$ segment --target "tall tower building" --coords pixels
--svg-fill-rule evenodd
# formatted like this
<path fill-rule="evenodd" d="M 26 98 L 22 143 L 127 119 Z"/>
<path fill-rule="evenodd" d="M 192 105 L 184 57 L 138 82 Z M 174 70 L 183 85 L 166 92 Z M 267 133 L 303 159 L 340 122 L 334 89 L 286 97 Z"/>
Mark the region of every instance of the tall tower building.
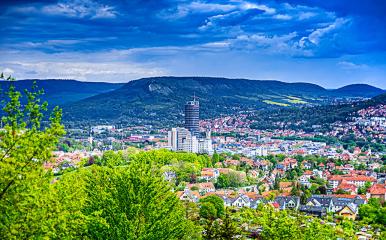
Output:
<path fill-rule="evenodd" d="M 192 101 L 188 101 L 185 105 L 185 128 L 189 130 L 192 134 L 193 135 L 198 135 L 199 133 L 199 102 L 196 98 L 195 95 Z"/>

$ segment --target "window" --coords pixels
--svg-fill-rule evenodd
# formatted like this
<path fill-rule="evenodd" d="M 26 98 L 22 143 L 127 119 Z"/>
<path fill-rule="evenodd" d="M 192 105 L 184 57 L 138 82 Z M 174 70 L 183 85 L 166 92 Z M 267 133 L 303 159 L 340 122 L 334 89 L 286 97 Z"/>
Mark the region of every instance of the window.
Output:
<path fill-rule="evenodd" d="M 291 208 L 295 207 L 295 203 L 292 201 L 291 200 L 288 204 L 288 207 Z"/>

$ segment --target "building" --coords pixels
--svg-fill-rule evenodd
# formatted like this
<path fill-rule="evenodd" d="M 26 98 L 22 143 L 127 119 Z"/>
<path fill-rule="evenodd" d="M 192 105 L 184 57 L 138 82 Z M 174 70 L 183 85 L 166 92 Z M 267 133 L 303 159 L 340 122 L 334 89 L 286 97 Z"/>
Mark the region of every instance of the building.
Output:
<path fill-rule="evenodd" d="M 196 99 L 196 97 L 194 97 L 193 101 L 188 101 L 185 106 L 185 128 L 172 128 L 168 133 L 168 144 L 167 148 L 173 151 L 182 151 L 196 153 L 200 153 L 213 154 L 213 150 L 211 136 L 210 131 L 206 132 L 206 137 L 204 138 L 199 137 L 200 132 L 199 129 L 199 103 Z"/>
<path fill-rule="evenodd" d="M 193 202 L 197 203 L 198 202 L 200 197 L 201 197 L 198 191 L 191 191 L 189 188 L 185 188 L 184 191 L 179 191 L 177 192 L 177 196 L 180 200 L 185 201 Z"/>
<path fill-rule="evenodd" d="M 199 134 L 199 101 L 198 101 L 195 96 L 192 101 L 188 101 L 185 105 L 185 128 L 189 130 L 192 134 L 192 135 L 196 135 L 195 136 Z"/>
<path fill-rule="evenodd" d="M 323 217 L 327 215 L 327 211 L 325 207 L 319 206 L 314 206 L 300 205 L 298 210 L 307 214 L 316 216 L 321 217 Z"/>
<path fill-rule="evenodd" d="M 171 131 L 168 132 L 168 145 L 172 151 L 177 151 L 178 145 L 178 129 L 176 128 L 172 128 Z"/>
<path fill-rule="evenodd" d="M 289 209 L 298 209 L 300 205 L 300 197 L 294 196 L 279 196 L 275 198 L 275 202 L 279 204 L 279 208 L 282 210 Z"/>
<path fill-rule="evenodd" d="M 353 209 L 356 215 L 359 207 L 359 206 L 366 203 L 366 200 L 361 197 L 357 195 L 312 195 L 311 197 L 306 200 L 306 206 L 313 206 L 322 207 L 326 208 L 327 212 L 331 212 L 336 213 L 342 210 L 343 209 L 347 206 L 349 206 L 352 211 Z"/>
<path fill-rule="evenodd" d="M 328 178 L 328 183 L 330 187 L 335 188 L 337 188 L 345 179 L 345 182 L 349 184 L 353 184 L 358 187 L 362 187 L 367 183 L 365 182 L 370 182 L 372 186 L 375 182 L 376 184 L 376 180 L 375 178 L 361 175 L 361 176 L 341 175 L 333 175 Z"/>
<path fill-rule="evenodd" d="M 367 191 L 367 198 L 378 198 L 382 204 L 383 202 L 384 204 L 386 197 L 386 184 L 374 184 L 374 185 L 370 187 Z"/>
<path fill-rule="evenodd" d="M 212 144 L 211 135 L 210 131 L 206 133 L 206 138 L 200 138 L 196 139 L 198 140 L 197 148 L 198 147 L 197 151 L 198 153 L 202 153 L 213 154 L 214 151 L 213 150 Z"/>
<path fill-rule="evenodd" d="M 198 151 L 198 142 L 196 136 L 192 136 L 192 134 L 187 129 L 183 128 L 172 128 L 172 130 L 168 132 L 168 145 L 172 151 L 179 151 L 192 152 L 197 153 Z"/>
<path fill-rule="evenodd" d="M 357 215 L 358 210 L 356 205 L 351 203 L 352 204 L 348 204 L 341 209 L 342 210 L 337 211 L 337 213 L 339 216 L 343 216 L 343 217 L 348 219 L 355 220 Z"/>
<path fill-rule="evenodd" d="M 172 128 L 172 130 L 168 132 L 168 147 L 173 151 L 180 151 L 196 153 L 203 153 L 212 154 L 213 152 L 212 141 L 208 133 L 206 138 L 199 138 L 193 134 L 186 128 Z"/>

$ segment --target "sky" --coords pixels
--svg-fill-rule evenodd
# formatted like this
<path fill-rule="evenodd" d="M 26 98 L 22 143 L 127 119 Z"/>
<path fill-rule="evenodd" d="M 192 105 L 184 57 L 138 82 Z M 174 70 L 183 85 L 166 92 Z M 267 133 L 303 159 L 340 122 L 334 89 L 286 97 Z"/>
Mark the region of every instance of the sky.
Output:
<path fill-rule="evenodd" d="M 75 79 L 85 81 L 127 82 L 138 78 L 156 76 L 202 76 L 278 80 L 289 82 L 309 82 L 318 84 L 326 88 L 335 88 L 354 83 L 365 83 L 386 89 L 386 22 L 384 18 L 386 11 L 386 1 L 382 0 L 236 0 L 119 0 L 48 0 L 44 1 L 26 0 L 1 0 L 0 5 L 0 71 L 20 79 L 45 78 Z"/>

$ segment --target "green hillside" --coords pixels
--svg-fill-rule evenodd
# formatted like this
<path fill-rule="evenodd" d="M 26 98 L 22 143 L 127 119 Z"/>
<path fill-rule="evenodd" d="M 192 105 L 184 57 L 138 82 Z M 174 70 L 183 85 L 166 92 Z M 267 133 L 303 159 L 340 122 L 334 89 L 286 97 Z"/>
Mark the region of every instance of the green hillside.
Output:
<path fill-rule="evenodd" d="M 288 108 L 306 106 L 311 106 L 328 103 L 336 97 L 336 93 L 314 84 L 304 83 L 288 83 L 277 81 L 215 78 L 203 77 L 158 77 L 154 78 L 145 78 L 129 82 L 122 87 L 113 91 L 97 95 L 68 105 L 64 107 L 64 116 L 67 121 L 76 121 L 80 119 L 90 122 L 106 122 L 117 121 L 131 123 L 160 123 L 171 122 L 175 123 L 182 119 L 183 104 L 195 94 L 200 99 L 201 109 L 201 118 L 214 117 L 223 114 L 234 113 L 238 111 L 250 111 L 280 108 Z"/>

